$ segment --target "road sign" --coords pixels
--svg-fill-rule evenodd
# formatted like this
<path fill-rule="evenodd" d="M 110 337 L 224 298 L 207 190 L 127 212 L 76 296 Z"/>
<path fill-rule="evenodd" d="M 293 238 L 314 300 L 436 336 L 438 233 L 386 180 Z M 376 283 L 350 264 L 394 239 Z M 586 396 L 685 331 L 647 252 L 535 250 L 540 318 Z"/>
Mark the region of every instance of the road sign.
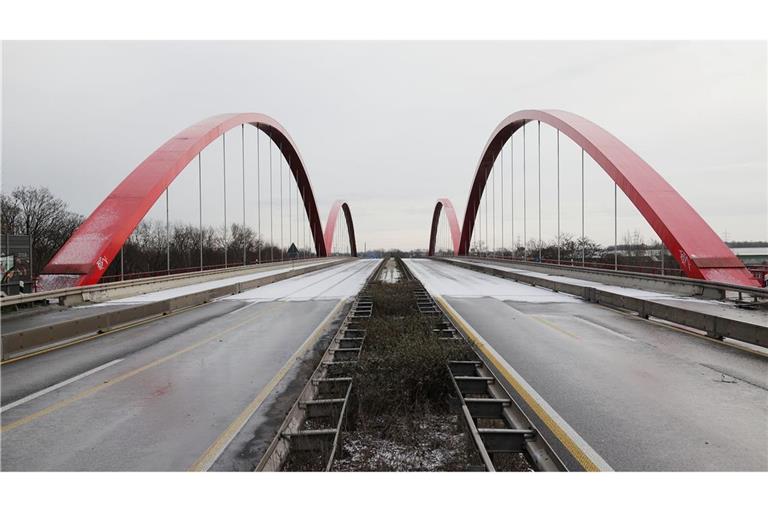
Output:
<path fill-rule="evenodd" d="M 295 244 L 296 243 L 292 243 L 287 252 L 287 254 L 289 258 L 294 259 L 298 257 L 299 256 L 299 252 Z"/>

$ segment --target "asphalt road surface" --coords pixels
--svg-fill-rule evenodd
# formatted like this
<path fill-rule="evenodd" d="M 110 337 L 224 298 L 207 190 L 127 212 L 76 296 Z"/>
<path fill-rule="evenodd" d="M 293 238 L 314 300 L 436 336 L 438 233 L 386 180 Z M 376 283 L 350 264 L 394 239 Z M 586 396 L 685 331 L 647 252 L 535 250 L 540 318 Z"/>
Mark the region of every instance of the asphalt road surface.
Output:
<path fill-rule="evenodd" d="M 233 467 L 220 459 L 237 451 L 227 445 L 234 439 L 248 441 L 241 427 L 256 428 L 253 418 L 268 419 L 261 408 L 295 376 L 295 368 L 312 350 L 320 334 L 341 311 L 346 300 L 355 295 L 378 264 L 378 260 L 358 260 L 231 296 L 140 326 L 100 336 L 94 340 L 4 365 L 0 369 L 2 384 L 2 470 L 169 470 L 208 469 L 215 463 L 224 469 Z"/>
<path fill-rule="evenodd" d="M 616 470 L 768 470 L 768 358 L 762 354 L 741 350 L 677 329 L 583 301 L 570 296 L 430 260 L 405 260 L 413 272 L 431 292 L 444 298 L 597 454 Z"/>

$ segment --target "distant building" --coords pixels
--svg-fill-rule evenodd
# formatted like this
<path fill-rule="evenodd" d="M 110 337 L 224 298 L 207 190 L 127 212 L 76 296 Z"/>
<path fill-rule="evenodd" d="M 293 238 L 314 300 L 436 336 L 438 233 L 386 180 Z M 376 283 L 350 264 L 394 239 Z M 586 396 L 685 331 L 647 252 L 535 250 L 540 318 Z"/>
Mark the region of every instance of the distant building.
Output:
<path fill-rule="evenodd" d="M 736 247 L 731 249 L 742 261 L 746 265 L 768 265 L 768 247 Z"/>

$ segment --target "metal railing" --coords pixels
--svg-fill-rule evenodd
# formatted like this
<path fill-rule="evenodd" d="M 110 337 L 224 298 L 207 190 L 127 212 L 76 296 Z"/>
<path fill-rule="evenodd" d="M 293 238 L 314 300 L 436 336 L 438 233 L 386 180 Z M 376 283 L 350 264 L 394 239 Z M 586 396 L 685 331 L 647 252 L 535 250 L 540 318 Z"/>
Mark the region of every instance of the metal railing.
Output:
<path fill-rule="evenodd" d="M 148 271 L 131 273 L 103 275 L 100 280 L 99 284 L 133 280 L 151 277 L 157 277 L 171 275 L 200 273 L 208 270 L 227 269 L 237 270 L 246 267 L 252 267 L 257 265 L 278 264 L 310 260 L 317 259 L 313 256 L 301 258 L 295 258 L 292 260 L 274 260 L 257 263 L 253 263 L 249 265 L 236 264 L 222 264 L 207 265 L 202 267 L 198 266 L 174 268 L 154 271 Z"/>
<path fill-rule="evenodd" d="M 617 276 L 665 283 L 682 285 L 695 287 L 699 289 L 715 292 L 712 296 L 716 295 L 722 298 L 727 298 L 729 293 L 739 300 L 743 300 L 745 295 L 751 297 L 755 300 L 760 299 L 768 299 L 768 289 L 691 278 L 680 276 L 662 275 L 639 272 L 588 267 L 566 265 L 509 258 L 470 255 L 461 257 L 450 257 L 455 259 L 478 260 L 531 267 L 535 269 L 547 270 L 574 271 L 586 273 L 604 277 Z"/>

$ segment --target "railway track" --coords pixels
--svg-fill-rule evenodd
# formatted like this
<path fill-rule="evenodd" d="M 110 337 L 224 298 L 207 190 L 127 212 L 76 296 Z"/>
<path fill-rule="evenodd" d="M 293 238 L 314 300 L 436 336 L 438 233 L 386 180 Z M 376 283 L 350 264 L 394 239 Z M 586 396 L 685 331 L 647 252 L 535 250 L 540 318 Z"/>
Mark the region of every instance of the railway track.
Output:
<path fill-rule="evenodd" d="M 316 369 L 291 409 L 257 467 L 256 471 L 331 471 L 341 451 L 342 441 L 355 395 L 353 377 L 367 334 L 367 324 L 376 305 L 369 291 L 370 284 L 380 278 L 383 269 L 388 268 L 386 259 L 371 277 L 354 301 L 351 308 Z M 515 401 L 479 357 L 462 360 L 447 360 L 445 368 L 445 378 L 450 379 L 452 390 L 451 404 L 465 437 L 468 454 L 465 470 L 494 471 L 506 470 L 565 471 L 565 466 Z M 475 350 L 403 262 L 396 260 L 401 280 L 409 281 L 414 285 L 413 300 L 420 315 L 427 318 L 433 334 L 440 343 L 465 344 Z"/>
<path fill-rule="evenodd" d="M 457 404 L 469 436 L 481 458 L 484 470 L 492 472 L 515 463 L 515 458 L 523 457 L 532 469 L 540 471 L 567 471 L 563 463 L 516 402 L 508 393 L 480 357 L 472 360 L 448 362 L 447 369 L 456 393 Z M 473 345 L 466 339 L 424 287 L 413 275 L 406 265 L 401 265 L 405 278 L 415 281 L 419 287 L 414 293 L 420 313 L 435 318 L 433 330 L 440 340 L 449 341 L 462 340 L 474 349 Z"/>
<path fill-rule="evenodd" d="M 255 471 L 292 471 L 317 470 L 328 471 L 336 457 L 352 393 L 354 367 L 360 355 L 366 335 L 366 323 L 372 314 L 373 304 L 366 290 L 371 282 L 379 277 L 384 261 L 382 262 L 358 294 L 335 336 L 331 341 L 319 364 L 290 410 Z"/>

